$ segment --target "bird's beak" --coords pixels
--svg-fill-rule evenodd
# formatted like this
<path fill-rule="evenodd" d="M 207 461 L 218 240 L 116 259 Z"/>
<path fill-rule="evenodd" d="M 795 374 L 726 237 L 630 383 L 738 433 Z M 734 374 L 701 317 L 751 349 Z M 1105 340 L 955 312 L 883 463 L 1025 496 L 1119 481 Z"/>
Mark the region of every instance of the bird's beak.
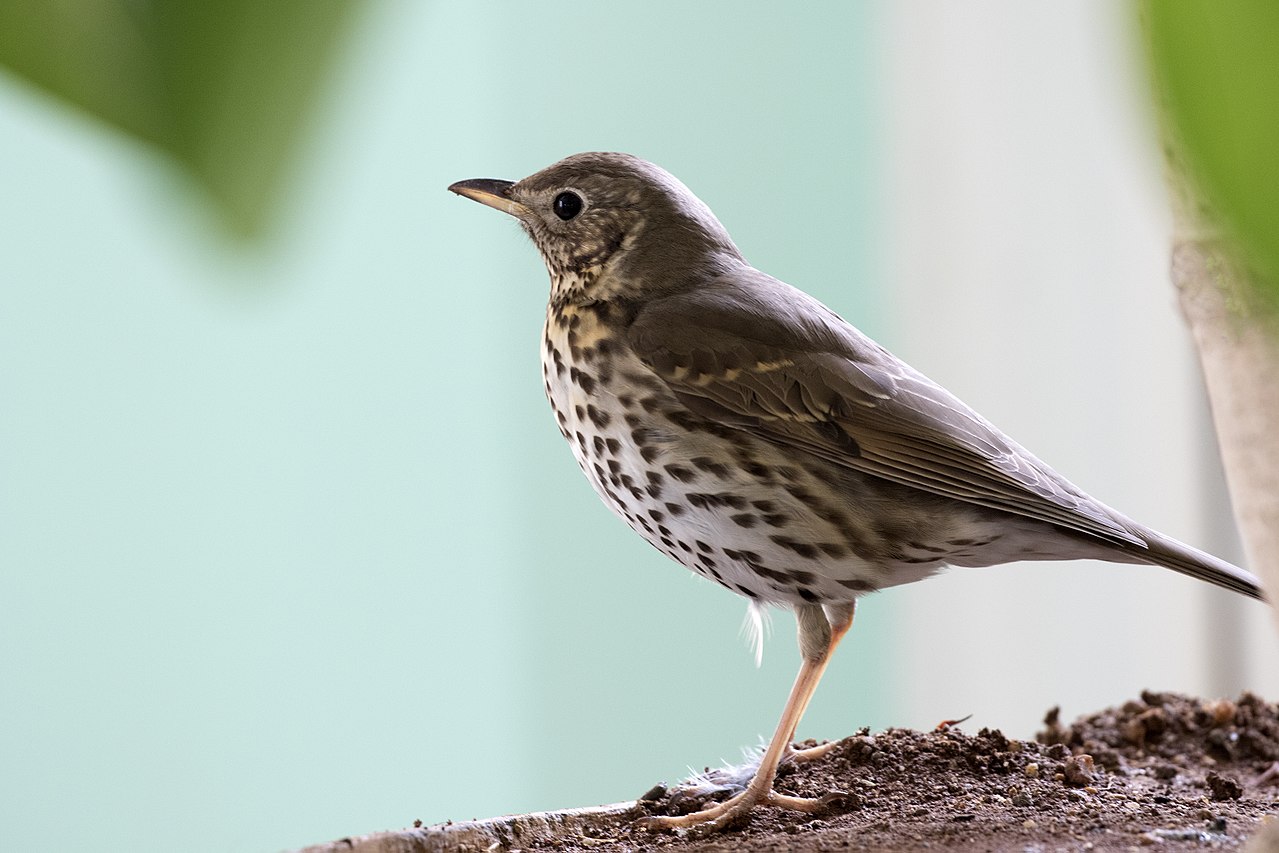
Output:
<path fill-rule="evenodd" d="M 449 186 L 448 190 L 457 194 L 520 218 L 529 213 L 528 208 L 511 198 L 509 194 L 513 182 L 495 179 L 471 179 L 457 182 Z"/>

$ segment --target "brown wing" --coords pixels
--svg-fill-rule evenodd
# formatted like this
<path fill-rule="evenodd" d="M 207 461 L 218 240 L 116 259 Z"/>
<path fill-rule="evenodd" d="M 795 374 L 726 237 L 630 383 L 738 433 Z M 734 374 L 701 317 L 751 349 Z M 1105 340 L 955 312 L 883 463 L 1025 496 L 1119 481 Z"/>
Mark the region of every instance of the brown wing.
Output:
<path fill-rule="evenodd" d="M 751 269 L 690 292 L 653 301 L 637 314 L 627 333 L 633 350 L 691 410 L 779 444 L 800 449 L 835 463 L 916 488 L 1050 523 L 1116 544 L 1146 547 L 1124 519 L 1068 482 L 949 393 L 890 354 L 806 294 Z"/>

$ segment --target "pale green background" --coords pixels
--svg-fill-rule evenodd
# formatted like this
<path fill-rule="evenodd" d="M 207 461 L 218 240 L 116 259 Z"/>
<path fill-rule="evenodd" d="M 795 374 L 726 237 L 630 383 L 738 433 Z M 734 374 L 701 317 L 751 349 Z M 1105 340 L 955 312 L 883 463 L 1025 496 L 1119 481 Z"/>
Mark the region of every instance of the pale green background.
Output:
<path fill-rule="evenodd" d="M 776 3 L 398 2 L 370 5 L 344 56 L 273 242 L 239 251 L 218 240 L 211 217 L 153 154 L 9 79 L 0 79 L 0 653 L 0 821 L 7 850 L 269 850 L 410 823 L 620 800 L 725 758 L 770 733 L 795 667 L 791 617 L 780 615 L 760 672 L 737 634 L 743 602 L 666 561 L 607 513 L 577 472 L 543 401 L 536 347 L 547 285 L 539 259 L 512 221 L 443 191 L 460 177 L 520 177 L 577 150 L 624 149 L 666 165 L 714 207 L 753 263 L 817 294 L 869 332 L 891 340 L 871 287 L 879 260 L 875 79 L 867 5 L 830 1 L 780 10 Z M 832 736 L 893 721 L 893 682 L 879 662 L 891 598 L 870 599 L 800 732 Z"/>

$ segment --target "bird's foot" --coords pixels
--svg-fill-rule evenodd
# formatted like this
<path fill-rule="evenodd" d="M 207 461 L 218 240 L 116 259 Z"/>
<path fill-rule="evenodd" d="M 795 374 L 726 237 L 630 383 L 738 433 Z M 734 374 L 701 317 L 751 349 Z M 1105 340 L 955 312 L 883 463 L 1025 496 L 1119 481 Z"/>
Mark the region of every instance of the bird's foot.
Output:
<path fill-rule="evenodd" d="M 838 741 L 830 741 L 811 747 L 800 749 L 790 745 L 783 759 L 784 762 L 807 763 L 822 759 L 842 743 Z"/>
<path fill-rule="evenodd" d="M 809 813 L 821 812 L 846 799 L 847 794 L 837 791 L 818 798 L 804 798 L 780 794 L 767 787 L 751 785 L 739 794 L 705 809 L 688 814 L 675 816 L 650 816 L 636 820 L 636 826 L 649 831 L 671 830 L 696 836 L 707 835 L 732 827 L 744 819 L 752 809 L 758 806 L 767 806 Z"/>

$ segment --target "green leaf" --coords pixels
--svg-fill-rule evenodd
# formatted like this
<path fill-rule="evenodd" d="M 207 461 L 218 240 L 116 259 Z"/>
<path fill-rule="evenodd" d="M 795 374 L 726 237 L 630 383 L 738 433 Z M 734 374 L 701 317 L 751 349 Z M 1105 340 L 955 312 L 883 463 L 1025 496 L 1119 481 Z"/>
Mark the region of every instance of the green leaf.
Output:
<path fill-rule="evenodd" d="M 228 227 L 245 237 L 260 233 L 268 221 L 273 202 L 285 179 L 310 111 L 359 0 L 203 0 L 199 2 L 127 0 L 5 0 L 0 5 L 0 63 L 41 88 L 171 155 L 210 193 Z"/>
<path fill-rule="evenodd" d="M 1261 276 L 1257 277 L 1279 297 L 1279 4 L 1273 0 L 1143 0 L 1142 5 L 1155 81 L 1173 136 L 1200 190 L 1239 239 Z"/>

